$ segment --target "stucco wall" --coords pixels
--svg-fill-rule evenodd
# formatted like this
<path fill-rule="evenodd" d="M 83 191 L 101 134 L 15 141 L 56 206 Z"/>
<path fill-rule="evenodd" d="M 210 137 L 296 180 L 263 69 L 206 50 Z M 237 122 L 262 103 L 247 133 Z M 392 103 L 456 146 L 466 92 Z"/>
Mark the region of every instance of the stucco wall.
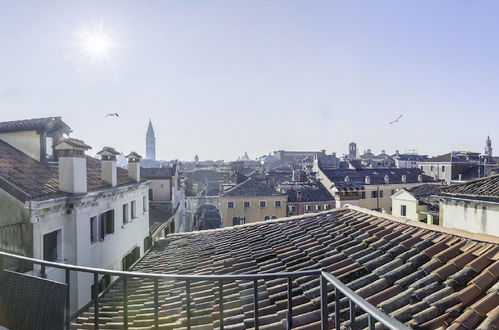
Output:
<path fill-rule="evenodd" d="M 391 197 L 392 201 L 392 215 L 400 217 L 404 217 L 409 219 L 414 221 L 418 221 L 419 219 L 417 212 L 418 210 L 418 204 L 417 200 L 415 200 L 413 196 L 403 190 L 401 193 L 396 196 Z M 404 204 L 406 207 L 406 215 L 404 216 L 401 213 L 401 209 Z"/>
<path fill-rule="evenodd" d="M 440 202 L 440 220 L 445 227 L 461 229 L 473 232 L 482 233 L 499 236 L 499 205 L 485 202 L 476 203 L 451 200 L 444 199 L 444 200 Z"/>
<path fill-rule="evenodd" d="M 245 217 L 245 223 L 250 223 L 264 221 L 265 216 L 281 218 L 282 217 L 286 217 L 286 206 L 287 196 L 263 196 L 259 197 L 220 197 L 220 208 L 222 215 L 222 222 L 224 227 L 232 226 L 232 217 Z M 265 208 L 259 208 L 259 201 L 266 201 L 267 204 Z M 234 208 L 228 208 L 228 202 L 230 201 L 234 202 Z M 251 206 L 248 208 L 244 207 L 244 201 L 249 201 Z M 274 201 L 281 201 L 281 207 L 275 207 Z"/>
<path fill-rule="evenodd" d="M 172 200 L 172 196 L 171 191 L 172 191 L 171 184 L 171 180 L 169 179 L 149 179 L 151 182 L 150 189 L 154 190 L 153 191 L 153 201 L 170 201 Z"/>
<path fill-rule="evenodd" d="M 27 155 L 39 161 L 40 161 L 40 136 L 34 131 L 19 131 L 21 132 L 16 132 L 0 133 L 0 139 L 13 146 Z"/>
<path fill-rule="evenodd" d="M 21 254 L 27 256 L 32 256 L 32 226 L 30 222 L 30 212 L 24 208 L 24 204 L 0 188 L 0 249 Z"/>
<path fill-rule="evenodd" d="M 58 261 L 77 265 L 118 270 L 122 270 L 122 258 L 136 246 L 140 247 L 141 256 L 144 252 L 144 238 L 149 235 L 149 214 L 148 207 L 143 212 L 143 195 L 148 203 L 148 188 L 145 183 L 137 187 L 115 193 L 110 192 L 84 197 L 85 203 L 74 202 L 75 208 L 67 215 L 67 207 L 57 208 L 47 208 L 34 212 L 32 218 L 34 225 L 33 239 L 34 245 L 34 257 L 43 259 L 43 235 L 61 228 L 62 238 L 62 256 Z M 72 273 L 71 282 L 74 288 L 71 292 L 72 306 L 73 312 L 90 301 L 93 281 L 92 275 L 79 273 Z M 90 217 L 98 215 L 114 208 L 114 233 L 107 235 L 103 241 L 91 242 L 90 235 Z M 130 201 L 136 201 L 136 219 L 131 219 L 124 226 L 122 220 L 123 204 L 128 203 L 130 216 Z M 64 282 L 64 272 L 56 269 L 47 269 L 48 278 Z"/>

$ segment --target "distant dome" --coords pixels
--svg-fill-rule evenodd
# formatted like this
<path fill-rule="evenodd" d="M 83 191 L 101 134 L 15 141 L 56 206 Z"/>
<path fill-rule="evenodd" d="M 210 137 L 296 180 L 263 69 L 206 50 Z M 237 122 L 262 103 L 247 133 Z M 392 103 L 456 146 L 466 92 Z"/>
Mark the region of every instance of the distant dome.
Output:
<path fill-rule="evenodd" d="M 251 159 L 248 155 L 246 151 L 245 152 L 243 156 L 238 159 L 241 161 L 251 161 Z"/>
<path fill-rule="evenodd" d="M 269 154 L 270 155 L 266 155 L 259 158 L 261 159 L 259 159 L 262 164 L 270 164 L 274 163 L 278 161 L 278 158 L 274 156 Z"/>

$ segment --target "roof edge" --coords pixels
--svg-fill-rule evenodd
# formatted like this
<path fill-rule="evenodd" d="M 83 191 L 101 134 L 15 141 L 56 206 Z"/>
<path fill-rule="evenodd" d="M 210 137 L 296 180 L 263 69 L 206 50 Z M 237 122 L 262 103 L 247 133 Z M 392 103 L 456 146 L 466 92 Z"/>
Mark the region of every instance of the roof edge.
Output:
<path fill-rule="evenodd" d="M 169 236 L 179 236 L 201 234 L 209 232 L 213 232 L 231 230 L 235 228 L 248 227 L 262 224 L 263 223 L 276 223 L 307 218 L 323 214 L 328 214 L 348 210 L 356 211 L 365 214 L 410 226 L 451 235 L 485 243 L 499 244 L 499 237 L 492 235 L 471 232 L 463 230 L 434 225 L 397 217 L 392 215 L 371 210 L 348 204 L 343 207 L 315 213 L 310 213 L 288 217 L 286 217 L 270 220 L 262 221 L 240 225 L 236 227 L 229 227 L 198 231 L 169 234 Z"/>

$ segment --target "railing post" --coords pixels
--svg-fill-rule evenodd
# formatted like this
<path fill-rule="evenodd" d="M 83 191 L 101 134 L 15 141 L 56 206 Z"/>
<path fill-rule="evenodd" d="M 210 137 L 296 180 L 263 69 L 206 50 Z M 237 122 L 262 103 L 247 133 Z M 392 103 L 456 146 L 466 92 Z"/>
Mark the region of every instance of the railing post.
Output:
<path fill-rule="evenodd" d="M 71 319 L 70 310 L 70 296 L 71 298 L 70 291 L 70 271 L 69 269 L 65 269 L 65 282 L 67 286 L 66 301 L 65 311 L 66 317 L 66 326 L 67 330 L 71 329 L 70 328 Z"/>
<path fill-rule="evenodd" d="M 356 329 L 356 323 L 355 308 L 355 304 L 353 301 L 349 299 L 349 309 L 350 327 L 352 329 Z"/>
<path fill-rule="evenodd" d="M 125 276 L 123 278 L 123 311 L 124 309 L 123 321 L 124 329 L 127 330 L 128 328 L 128 278 L 129 277 Z"/>
<path fill-rule="evenodd" d="M 187 316 L 186 314 L 187 320 L 187 329 L 190 330 L 191 328 L 191 316 L 190 295 L 190 280 L 186 280 L 186 300 L 187 298 L 186 305 L 186 310 Z"/>
<path fill-rule="evenodd" d="M 328 305 L 327 296 L 327 281 L 321 273 L 320 278 L 320 293 L 321 301 L 320 299 L 321 305 L 321 329 L 324 330 L 328 330 L 328 318 L 327 303 Z"/>
<path fill-rule="evenodd" d="M 156 277 L 154 280 L 154 303 L 155 325 L 155 329 L 158 329 L 159 327 L 159 306 L 158 287 L 158 280 Z"/>
<path fill-rule="evenodd" d="M 94 329 L 98 330 L 99 328 L 99 314 L 98 310 L 99 306 L 98 300 L 99 290 L 99 286 L 98 273 L 93 273 L 94 277 Z"/>
<path fill-rule="evenodd" d="M 219 285 L 219 316 L 220 324 L 219 326 L 220 330 L 223 330 L 224 327 L 223 322 L 223 285 L 223 281 L 219 280 L 218 287 Z"/>
<path fill-rule="evenodd" d="M 335 314 L 334 318 L 335 322 L 335 328 L 336 330 L 340 330 L 340 322 L 341 324 L 340 315 L 340 294 L 341 294 L 340 290 L 336 287 L 335 288 Z"/>
<path fill-rule="evenodd" d="M 47 279 L 45 278 L 47 278 L 46 271 L 46 267 L 45 265 L 41 265 L 41 278 Z"/>
<path fill-rule="evenodd" d="M 292 313 L 293 315 L 292 308 L 292 278 L 290 277 L 288 277 L 287 288 L 287 313 L 287 317 L 288 329 L 292 329 Z"/>
<path fill-rule="evenodd" d="M 258 305 L 258 280 L 254 279 L 256 280 L 253 280 L 254 307 L 254 321 L 255 325 L 254 326 L 255 330 L 258 330 L 259 328 L 259 324 Z"/>
<path fill-rule="evenodd" d="M 372 315 L 368 314 L 368 326 L 369 330 L 375 330 L 375 323 L 376 321 Z"/>

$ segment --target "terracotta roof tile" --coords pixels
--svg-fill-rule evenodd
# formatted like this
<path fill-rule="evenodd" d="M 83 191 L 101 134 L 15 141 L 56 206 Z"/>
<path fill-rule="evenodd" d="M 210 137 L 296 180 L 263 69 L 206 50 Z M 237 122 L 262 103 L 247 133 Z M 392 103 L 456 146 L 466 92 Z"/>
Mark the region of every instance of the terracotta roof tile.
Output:
<path fill-rule="evenodd" d="M 338 209 L 321 214 L 270 221 L 227 229 L 172 235 L 161 241 L 133 268 L 137 271 L 146 272 L 219 274 L 224 273 L 250 273 L 322 268 L 331 270 L 352 289 L 387 313 L 414 327 L 449 327 L 454 320 L 460 324 L 492 324 L 498 317 L 494 311 L 498 282 L 496 253 L 498 246 L 494 243 L 480 242 L 442 232 L 440 227 L 428 227 L 424 229 L 397 222 L 391 217 L 376 219 L 356 209 Z M 224 284 L 224 328 L 244 329 L 253 326 L 252 283 L 244 280 Z M 294 328 L 315 329 L 320 325 L 319 296 L 319 278 L 305 276 L 293 280 Z M 260 316 L 260 328 L 281 329 L 286 327 L 286 279 L 258 281 Z M 217 283 L 192 281 L 192 320 L 200 330 L 219 327 Z M 161 310 L 165 316 L 160 319 L 160 327 L 186 327 L 185 286 L 181 281 L 161 281 Z M 129 280 L 130 325 L 149 327 L 154 317 L 151 313 L 152 285 L 141 279 Z M 121 320 L 121 284 L 118 280 L 103 297 L 100 304 L 103 326 L 119 325 Z M 92 322 L 93 306 L 89 308 L 73 321 L 72 328 L 83 328 Z M 373 235 L 386 231 L 389 225 L 398 235 L 387 241 Z M 340 301 L 341 314 L 345 316 L 347 302 L 343 297 Z M 332 313 L 334 292 L 330 291 L 328 308 Z M 359 315 L 359 324 L 367 325 L 366 315 Z M 342 319 L 341 327 L 346 327 L 349 323 Z M 369 225 L 358 225 L 366 221 Z"/>

